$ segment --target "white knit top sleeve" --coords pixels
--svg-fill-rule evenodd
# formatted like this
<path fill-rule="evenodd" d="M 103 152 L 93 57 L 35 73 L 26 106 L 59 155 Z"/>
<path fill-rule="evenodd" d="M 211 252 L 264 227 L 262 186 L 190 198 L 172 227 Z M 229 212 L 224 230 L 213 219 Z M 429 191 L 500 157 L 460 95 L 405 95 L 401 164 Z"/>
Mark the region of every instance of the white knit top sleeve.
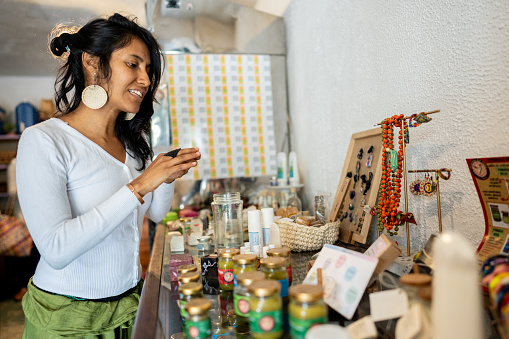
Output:
<path fill-rule="evenodd" d="M 125 165 L 59 119 L 50 120 L 24 130 L 18 146 L 16 177 L 20 205 L 28 227 L 41 256 L 33 281 L 39 287 L 52 292 L 86 298 L 96 299 L 120 294 L 134 286 L 141 277 L 141 266 L 139 260 L 139 242 L 145 212 L 158 222 L 170 210 L 173 193 L 173 185 L 164 185 L 144 197 L 145 204 L 141 204 L 125 185 L 142 173 L 135 170 L 140 164 L 127 154 Z"/>

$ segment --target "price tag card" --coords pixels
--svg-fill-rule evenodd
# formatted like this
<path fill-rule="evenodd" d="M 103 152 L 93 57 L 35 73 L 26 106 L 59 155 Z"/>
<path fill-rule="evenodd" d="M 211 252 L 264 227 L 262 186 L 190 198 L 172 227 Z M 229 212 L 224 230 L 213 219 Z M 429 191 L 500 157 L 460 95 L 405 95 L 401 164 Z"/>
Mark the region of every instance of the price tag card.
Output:
<path fill-rule="evenodd" d="M 372 293 L 369 295 L 370 307 L 370 313 L 373 321 L 375 322 L 398 318 L 408 312 L 408 299 L 407 294 L 400 288 L 396 289 Z"/>
<path fill-rule="evenodd" d="M 376 327 L 371 317 L 372 316 L 366 316 L 349 325 L 346 328 L 351 338 L 352 339 L 361 339 L 378 338 L 378 333 Z"/>

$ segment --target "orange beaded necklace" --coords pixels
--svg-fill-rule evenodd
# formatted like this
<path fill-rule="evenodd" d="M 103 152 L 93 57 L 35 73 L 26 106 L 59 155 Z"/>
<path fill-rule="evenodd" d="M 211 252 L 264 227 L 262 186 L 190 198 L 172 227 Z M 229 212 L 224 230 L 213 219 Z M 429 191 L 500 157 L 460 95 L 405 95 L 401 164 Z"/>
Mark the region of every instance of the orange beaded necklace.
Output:
<path fill-rule="evenodd" d="M 380 231 L 386 230 L 388 234 L 397 236 L 400 222 L 397 217 L 402 212 L 398 210 L 400 204 L 401 190 L 403 155 L 403 140 L 404 126 L 401 121 L 404 121 L 404 115 L 395 115 L 390 118 L 384 119 L 381 125 L 384 151 L 382 155 L 382 177 L 380 189 L 379 202 L 377 210 L 378 226 Z M 394 131 L 397 126 L 400 129 L 398 139 L 399 148 L 396 152 L 394 145 Z"/>

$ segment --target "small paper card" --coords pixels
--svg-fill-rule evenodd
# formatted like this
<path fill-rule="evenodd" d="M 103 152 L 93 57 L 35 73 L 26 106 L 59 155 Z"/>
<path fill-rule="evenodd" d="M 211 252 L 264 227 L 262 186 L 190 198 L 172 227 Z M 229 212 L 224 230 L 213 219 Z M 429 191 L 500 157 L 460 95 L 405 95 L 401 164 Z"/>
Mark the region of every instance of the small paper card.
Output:
<path fill-rule="evenodd" d="M 350 320 L 354 314 L 370 279 L 378 262 L 378 258 L 370 257 L 360 253 L 340 247 L 326 244 L 323 248 L 315 262 L 303 282 L 305 284 L 318 284 L 317 269 L 321 267 L 325 303 Z"/>
<path fill-rule="evenodd" d="M 346 328 L 351 338 L 352 339 L 361 339 L 378 338 L 378 332 L 375 325 L 370 316 L 366 316 L 349 325 Z"/>
<path fill-rule="evenodd" d="M 398 288 L 369 294 L 370 306 L 370 313 L 373 321 L 375 322 L 398 318 L 405 314 L 408 310 L 408 298 L 406 292 Z"/>

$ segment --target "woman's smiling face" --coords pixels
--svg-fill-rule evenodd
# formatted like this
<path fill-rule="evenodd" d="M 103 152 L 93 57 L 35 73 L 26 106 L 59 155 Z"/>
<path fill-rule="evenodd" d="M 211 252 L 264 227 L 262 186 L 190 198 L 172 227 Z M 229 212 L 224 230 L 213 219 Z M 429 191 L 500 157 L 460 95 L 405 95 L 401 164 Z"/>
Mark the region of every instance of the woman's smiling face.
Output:
<path fill-rule="evenodd" d="M 108 99 L 107 106 L 111 109 L 131 113 L 137 113 L 150 85 L 150 79 L 149 75 L 150 67 L 150 55 L 147 46 L 138 37 L 133 37 L 130 43 L 124 47 L 113 52 L 110 59 L 111 76 L 108 82 L 103 85 L 108 93 Z"/>

